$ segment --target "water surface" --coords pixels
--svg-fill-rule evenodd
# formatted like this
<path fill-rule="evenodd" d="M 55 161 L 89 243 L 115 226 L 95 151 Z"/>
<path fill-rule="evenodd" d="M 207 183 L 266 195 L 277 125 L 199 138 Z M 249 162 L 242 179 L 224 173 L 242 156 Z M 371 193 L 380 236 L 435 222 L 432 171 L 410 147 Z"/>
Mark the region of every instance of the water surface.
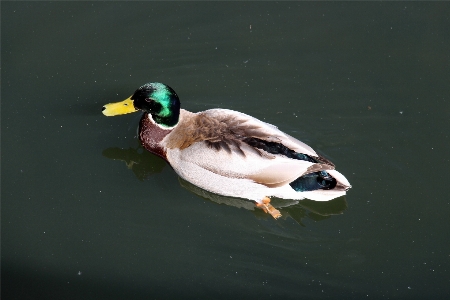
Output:
<path fill-rule="evenodd" d="M 449 189 L 445 175 L 449 166 L 449 80 L 450 42 L 448 38 L 450 4 L 446 2 L 414 3 L 282 2 L 278 3 L 132 2 L 2 2 L 2 83 L 1 87 L 2 185 L 2 295 L 6 299 L 75 299 L 232 298 L 354 298 L 443 298 L 449 294 Z M 218 107 L 238 110 L 273 124 L 305 142 L 334 162 L 354 186 L 345 198 L 323 204 L 306 201 L 280 210 L 285 217 L 277 221 L 240 200 L 226 199 L 202 192 L 180 179 L 162 159 L 143 152 L 136 139 L 137 114 L 113 118 L 101 116 L 101 105 L 127 98 L 141 83 L 161 81 L 176 89 L 184 108 L 195 111 Z"/>

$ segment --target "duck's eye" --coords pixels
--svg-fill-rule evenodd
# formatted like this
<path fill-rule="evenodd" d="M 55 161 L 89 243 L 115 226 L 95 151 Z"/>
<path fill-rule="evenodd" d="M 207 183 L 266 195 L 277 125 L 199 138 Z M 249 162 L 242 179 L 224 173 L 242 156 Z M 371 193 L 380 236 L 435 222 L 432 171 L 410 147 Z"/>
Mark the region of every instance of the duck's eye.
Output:
<path fill-rule="evenodd" d="M 145 98 L 146 103 L 147 102 L 151 102 L 153 100 L 150 98 Z"/>
<path fill-rule="evenodd" d="M 128 103 L 124 103 L 124 106 L 128 106 Z"/>

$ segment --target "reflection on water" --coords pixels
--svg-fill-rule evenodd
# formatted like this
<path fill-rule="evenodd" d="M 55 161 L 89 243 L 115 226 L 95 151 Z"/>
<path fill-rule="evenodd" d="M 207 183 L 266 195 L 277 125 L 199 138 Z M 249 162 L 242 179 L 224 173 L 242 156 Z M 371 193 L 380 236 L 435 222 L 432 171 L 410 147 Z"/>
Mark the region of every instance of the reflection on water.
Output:
<path fill-rule="evenodd" d="M 302 219 L 306 217 L 315 221 L 319 221 L 330 218 L 333 215 L 342 214 L 347 207 L 345 196 L 343 196 L 330 201 L 320 202 L 306 199 L 302 201 L 272 198 L 271 204 L 279 210 L 282 214 L 282 220 L 290 216 L 303 227 Z M 140 145 L 136 148 L 121 149 L 116 147 L 105 149 L 102 153 L 103 156 L 110 159 L 123 161 L 129 170 L 130 168 L 137 178 L 141 181 L 153 174 L 160 173 L 167 164 L 163 159 L 146 151 Z M 212 193 L 198 187 L 179 177 L 179 181 L 181 186 L 204 199 L 220 204 L 242 208 L 252 211 L 257 218 L 272 218 L 269 214 L 265 213 L 260 209 L 256 208 L 254 202 L 245 199 L 225 196 Z"/>
<path fill-rule="evenodd" d="M 147 177 L 151 175 L 156 173 L 160 173 L 167 164 L 163 159 L 146 151 L 140 146 L 135 149 L 130 147 L 129 149 L 122 149 L 117 147 L 113 147 L 105 149 L 102 153 L 103 156 L 110 159 L 124 161 L 128 169 L 131 169 L 137 178 L 142 181 Z"/>
<path fill-rule="evenodd" d="M 301 220 L 306 217 L 316 221 L 320 221 L 329 218 L 333 215 L 342 214 L 347 207 L 347 203 L 344 196 L 325 202 L 320 202 L 309 200 L 289 200 L 276 198 L 272 198 L 271 204 L 281 212 L 281 219 L 286 219 L 289 215 L 301 225 L 304 226 Z M 253 202 L 245 199 L 229 197 L 215 194 L 202 189 L 188 182 L 181 178 L 179 178 L 181 186 L 203 198 L 219 204 L 223 204 L 251 210 L 257 218 L 272 218 L 269 214 L 265 213 L 260 209 L 256 208 Z"/>

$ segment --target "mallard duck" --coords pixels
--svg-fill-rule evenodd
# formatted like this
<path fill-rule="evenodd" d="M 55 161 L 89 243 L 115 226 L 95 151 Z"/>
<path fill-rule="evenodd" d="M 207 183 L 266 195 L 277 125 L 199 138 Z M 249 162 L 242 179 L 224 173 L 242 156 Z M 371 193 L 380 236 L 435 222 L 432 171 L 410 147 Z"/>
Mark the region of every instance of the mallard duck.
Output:
<path fill-rule="evenodd" d="M 276 127 L 243 113 L 226 109 L 214 109 L 193 113 L 180 108 L 180 100 L 175 91 L 167 85 L 155 82 L 145 84 L 138 88 L 133 95 L 123 101 L 104 105 L 102 111 L 105 116 L 112 116 L 130 113 L 140 110 L 145 111 L 139 123 L 139 138 L 144 148 L 166 160 L 181 178 L 207 191 L 225 196 L 244 198 L 253 201 L 266 212 L 277 218 L 282 215 L 270 203 L 270 197 L 298 200 L 305 198 L 318 201 L 327 201 L 344 195 L 351 186 L 346 178 L 336 170 L 334 164 L 324 157 L 319 155 L 308 145 L 281 131 Z"/>

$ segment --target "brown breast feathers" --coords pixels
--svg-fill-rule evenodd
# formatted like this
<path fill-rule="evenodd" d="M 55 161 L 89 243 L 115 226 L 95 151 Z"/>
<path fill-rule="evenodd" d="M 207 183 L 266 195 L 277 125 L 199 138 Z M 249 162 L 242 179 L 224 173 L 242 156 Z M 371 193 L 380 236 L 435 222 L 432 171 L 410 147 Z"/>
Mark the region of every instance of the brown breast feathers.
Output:
<path fill-rule="evenodd" d="M 147 113 L 144 113 L 140 121 L 139 128 L 139 138 L 144 148 L 149 151 L 163 158 L 163 159 L 167 160 L 166 156 L 166 152 L 160 143 L 164 138 L 168 134 L 173 130 L 166 130 L 161 128 L 154 123 L 149 117 Z"/>

